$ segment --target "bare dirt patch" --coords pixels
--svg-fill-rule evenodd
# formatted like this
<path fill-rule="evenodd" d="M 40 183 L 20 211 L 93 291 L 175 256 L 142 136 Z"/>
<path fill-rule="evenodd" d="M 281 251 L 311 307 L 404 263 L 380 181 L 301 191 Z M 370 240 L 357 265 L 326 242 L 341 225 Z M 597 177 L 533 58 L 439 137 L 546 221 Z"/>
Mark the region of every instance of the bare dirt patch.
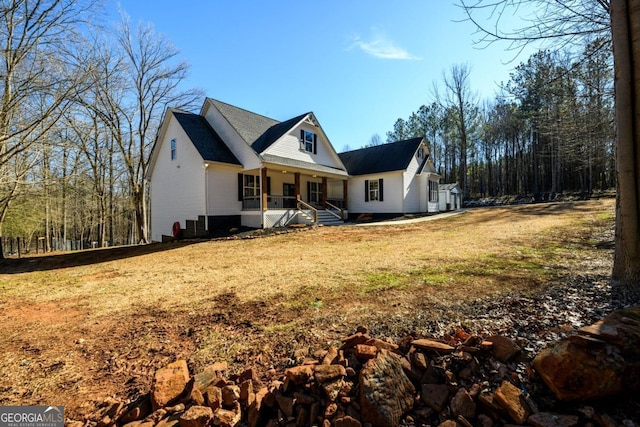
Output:
<path fill-rule="evenodd" d="M 213 241 L 194 244 L 154 245 L 4 261 L 0 266 L 0 404 L 62 404 L 76 419 L 97 401 L 111 395 L 130 398 L 148 391 L 151 372 L 178 358 L 187 359 L 193 372 L 214 361 L 225 361 L 238 368 L 250 363 L 260 367 L 282 369 L 311 348 L 321 348 L 352 332 L 358 324 L 365 324 L 378 336 L 396 337 L 406 333 L 430 334 L 473 318 L 484 319 L 483 328 L 490 328 L 490 320 L 482 316 L 483 310 L 509 316 L 490 303 L 510 297 L 534 298 L 549 288 L 578 283 L 571 278 L 583 277 L 582 286 L 606 282 L 610 269 L 614 200 L 477 209 L 448 219 L 382 227 L 330 227 L 251 240 Z M 575 320 L 576 325 L 593 321 L 592 314 Z"/>

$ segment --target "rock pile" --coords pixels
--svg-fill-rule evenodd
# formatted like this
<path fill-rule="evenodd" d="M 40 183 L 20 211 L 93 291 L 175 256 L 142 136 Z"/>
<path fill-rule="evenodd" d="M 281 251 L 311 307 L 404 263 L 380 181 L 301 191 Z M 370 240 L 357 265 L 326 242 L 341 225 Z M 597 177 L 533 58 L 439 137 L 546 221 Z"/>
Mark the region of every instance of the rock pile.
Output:
<path fill-rule="evenodd" d="M 340 427 L 371 426 L 438 426 L 453 427 L 466 426 L 530 425 L 540 427 L 590 425 L 610 427 L 616 425 L 611 418 L 586 405 L 579 414 L 565 415 L 539 411 L 529 392 L 535 375 L 518 346 L 508 338 L 500 336 L 480 337 L 457 329 L 439 340 L 407 336 L 396 343 L 371 337 L 365 327 L 360 327 L 354 334 L 343 339 L 341 347 L 333 347 L 310 354 L 301 365 L 289 368 L 281 376 L 272 370 L 259 376 L 253 367 L 236 374 L 229 373 L 226 363 L 215 363 L 192 377 L 184 360 L 179 360 L 156 372 L 150 394 L 128 404 L 114 400 L 106 401 L 94 415 L 73 427 L 130 427 L 281 426 L 333 426 Z"/>

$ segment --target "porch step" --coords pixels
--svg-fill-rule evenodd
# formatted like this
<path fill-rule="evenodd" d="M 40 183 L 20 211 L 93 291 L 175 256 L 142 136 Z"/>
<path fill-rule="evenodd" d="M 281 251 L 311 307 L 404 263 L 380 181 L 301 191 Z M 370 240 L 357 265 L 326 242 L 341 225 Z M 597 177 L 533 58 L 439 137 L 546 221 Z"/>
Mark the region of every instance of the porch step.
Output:
<path fill-rule="evenodd" d="M 321 224 L 325 226 L 335 225 L 339 225 L 344 223 L 344 221 L 337 218 L 332 214 L 329 212 L 325 210 L 318 210 L 318 224 Z"/>

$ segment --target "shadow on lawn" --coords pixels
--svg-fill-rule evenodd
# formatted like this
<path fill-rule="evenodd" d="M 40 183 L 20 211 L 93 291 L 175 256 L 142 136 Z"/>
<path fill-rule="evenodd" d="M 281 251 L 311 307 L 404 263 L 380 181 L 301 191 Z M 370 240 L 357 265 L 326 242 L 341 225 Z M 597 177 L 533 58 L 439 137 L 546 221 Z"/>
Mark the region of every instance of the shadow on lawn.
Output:
<path fill-rule="evenodd" d="M 40 256 L 29 256 L 22 258 L 11 258 L 0 260 L 0 274 L 15 274 L 39 271 L 44 271 L 88 265 L 140 256 L 179 248 L 196 243 L 195 241 L 190 241 L 186 242 L 156 243 L 151 244 L 94 249 L 70 253 L 52 254 Z"/>

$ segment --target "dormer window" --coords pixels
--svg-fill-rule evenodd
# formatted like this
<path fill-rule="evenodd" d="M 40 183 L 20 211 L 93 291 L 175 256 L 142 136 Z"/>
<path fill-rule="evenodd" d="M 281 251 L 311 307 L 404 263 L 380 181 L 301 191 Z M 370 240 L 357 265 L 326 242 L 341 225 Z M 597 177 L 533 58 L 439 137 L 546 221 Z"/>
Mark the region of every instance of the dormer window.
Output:
<path fill-rule="evenodd" d="M 424 153 L 424 149 L 423 147 L 419 147 L 417 151 L 416 156 L 419 159 L 423 159 L 425 154 Z"/>
<path fill-rule="evenodd" d="M 317 153 L 317 136 L 315 133 L 305 130 L 300 129 L 300 150 L 315 154 Z"/>

